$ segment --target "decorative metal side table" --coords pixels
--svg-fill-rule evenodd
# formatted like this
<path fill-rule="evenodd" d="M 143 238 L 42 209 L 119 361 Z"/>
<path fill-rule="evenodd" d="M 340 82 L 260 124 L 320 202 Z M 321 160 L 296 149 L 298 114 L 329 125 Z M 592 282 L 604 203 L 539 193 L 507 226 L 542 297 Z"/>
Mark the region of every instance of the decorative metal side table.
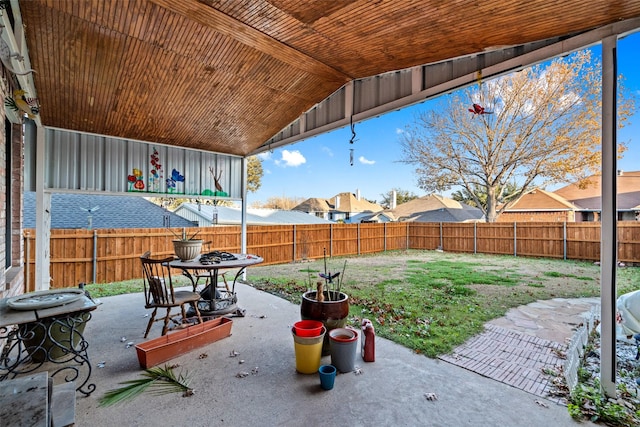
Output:
<path fill-rule="evenodd" d="M 96 309 L 97 305 L 83 293 L 79 295 L 76 289 L 35 292 L 11 298 L 0 299 L 0 340 L 5 340 L 0 355 L 0 381 L 14 378 L 19 375 L 35 372 L 42 368 L 48 370 L 50 377 L 60 376 L 66 382 L 75 381 L 78 386 L 76 390 L 88 396 L 95 390 L 96 386 L 89 383 L 92 369 L 87 350 L 89 344 L 83 335 L 85 323 L 91 319 L 91 311 Z"/>

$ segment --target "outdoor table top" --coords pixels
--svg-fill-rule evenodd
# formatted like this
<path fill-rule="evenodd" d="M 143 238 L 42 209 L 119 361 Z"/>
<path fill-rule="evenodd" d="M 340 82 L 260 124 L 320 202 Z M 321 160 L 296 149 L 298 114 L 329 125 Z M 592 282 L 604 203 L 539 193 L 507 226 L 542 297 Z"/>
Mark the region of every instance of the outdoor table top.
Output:
<path fill-rule="evenodd" d="M 79 312 L 89 311 L 97 309 L 97 305 L 86 296 L 82 296 L 81 298 L 69 303 L 41 309 L 19 310 L 13 309 L 7 305 L 8 298 L 4 298 L 0 299 L 0 327 L 4 327 L 12 325 L 17 325 L 34 322 L 39 320 Z"/>
<path fill-rule="evenodd" d="M 206 270 L 227 269 L 240 268 L 258 264 L 263 262 L 263 258 L 257 255 L 251 254 L 232 254 L 237 258 L 234 260 L 222 260 L 219 262 L 215 262 L 208 264 L 202 264 L 199 260 L 200 256 L 192 261 L 186 261 L 176 260 L 169 263 L 170 267 L 179 268 L 185 270 Z"/>

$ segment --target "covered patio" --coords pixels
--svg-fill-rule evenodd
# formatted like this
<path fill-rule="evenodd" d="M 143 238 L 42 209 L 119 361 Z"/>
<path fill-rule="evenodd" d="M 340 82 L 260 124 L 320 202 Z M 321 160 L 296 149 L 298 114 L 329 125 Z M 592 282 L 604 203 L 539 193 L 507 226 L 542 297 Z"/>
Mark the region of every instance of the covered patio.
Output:
<path fill-rule="evenodd" d="M 526 378 L 520 378 L 524 385 L 510 386 L 507 379 L 494 375 L 483 375 L 438 359 L 430 359 L 380 337 L 376 338 L 376 360 L 372 363 L 363 362 L 358 352 L 356 364 L 362 373 L 344 373 L 337 376 L 334 390 L 322 391 L 317 375 L 297 374 L 291 326 L 300 319 L 300 306 L 241 283 L 238 290 L 239 299 L 246 312 L 246 317 L 234 318 L 230 336 L 166 362 L 175 366 L 174 372 L 190 376 L 194 396 L 184 397 L 179 393 L 157 396 L 148 391 L 128 402 L 108 407 L 99 407 L 99 400 L 107 390 L 121 387 L 121 382 L 141 378 L 135 347 L 127 347 L 128 342 L 141 343 L 147 320 L 142 304 L 143 294 L 133 294 L 104 298 L 85 330 L 92 338 L 90 356 L 94 362 L 92 381 L 99 387 L 91 396 L 77 399 L 76 412 L 77 425 L 124 425 L 137 426 L 156 425 L 159 419 L 171 426 L 200 426 L 223 425 L 246 426 L 264 425 L 275 426 L 344 426 L 397 425 L 408 426 L 501 425 L 512 426 L 525 424 L 540 427 L 578 425 L 570 417 L 565 406 L 554 403 L 533 387 L 525 392 Z M 539 317 L 543 320 L 565 316 L 565 310 L 557 308 Z M 155 325 L 149 338 L 159 337 L 161 325 Z M 568 336 L 566 332 L 556 336 L 559 341 Z M 324 356 L 321 362 L 330 364 L 330 356 Z M 579 315 L 567 317 L 572 321 L 580 319 Z M 485 343 L 495 347 L 497 341 Z"/>
<path fill-rule="evenodd" d="M 603 43 L 603 176 L 602 325 L 607 346 L 603 345 L 603 387 L 611 394 L 615 358 L 613 332 L 615 293 L 615 54 L 617 38 L 640 29 L 640 2 L 571 0 L 562 2 L 508 0 L 496 2 L 380 1 L 359 0 L 331 2 L 163 0 L 89 1 L 3 0 L 0 4 L 3 24 L 2 39 L 11 53 L 4 68 L 3 99 L 19 99 L 21 89 L 29 106 L 5 109 L 4 232 L 0 234 L 6 262 L 1 277 L 3 298 L 22 293 L 21 191 L 31 189 L 37 193 L 36 288 L 49 289 L 48 258 L 51 192 L 102 192 L 128 194 L 126 176 L 135 165 L 130 159 L 146 159 L 159 146 L 170 162 L 179 162 L 201 181 L 192 188 L 212 187 L 207 162 L 224 165 L 226 195 L 207 196 L 243 201 L 246 195 L 246 157 L 397 109 L 597 43 Z M 387 363 L 371 365 L 377 375 L 348 377 L 350 393 L 316 396 L 311 380 L 287 377 L 291 343 L 285 330 L 280 348 L 265 339 L 297 319 L 296 309 L 286 306 L 280 317 L 240 319 L 248 331 L 264 329 L 262 335 L 242 332 L 220 344 L 225 348 L 205 358 L 208 375 L 196 375 L 205 400 L 181 400 L 182 408 L 162 404 L 172 397 L 162 397 L 149 403 L 150 415 L 168 417 L 169 407 L 178 425 L 242 424 L 262 424 L 271 413 L 270 424 L 299 425 L 326 411 L 352 424 L 358 415 L 376 417 L 370 422 L 403 424 L 411 416 L 440 425 L 468 423 L 514 425 L 541 415 L 529 396 L 427 359 L 385 342 Z M 236 368 L 225 356 L 238 338 L 261 344 L 246 353 L 262 352 L 275 375 L 235 380 L 211 371 L 211 364 Z M 79 406 L 81 424 L 102 424 L 91 418 L 104 416 L 101 423 L 144 425 L 146 412 L 126 412 L 127 419 L 118 419 L 118 410 L 94 413 L 93 400 L 82 400 Z M 436 414 L 421 392 L 406 401 L 396 385 L 408 383 L 413 391 L 424 388 L 423 377 L 434 376 L 432 383 L 441 400 L 452 400 Z M 241 405 L 211 421 L 201 419 L 206 407 L 225 407 L 231 400 Z M 281 401 L 252 410 L 258 400 L 249 390 L 273 398 L 275 389 L 285 394 Z M 564 408 L 544 408 L 545 419 L 539 425 L 568 418 Z M 346 398 L 354 400 L 348 411 L 336 415 L 333 410 Z M 266 305 L 288 304 L 267 298 L 254 306 L 255 315 Z M 171 193 L 163 183 L 156 192 L 137 192 L 140 197 Z M 130 359 L 118 367 L 123 373 L 138 369 Z M 106 334 L 110 328 L 96 330 L 90 322 L 87 334 Z M 91 355 L 96 364 L 107 345 Z M 119 336 L 113 336 L 113 349 L 121 350 Z M 203 410 L 188 410 L 191 401 Z M 486 407 L 505 408 L 487 414 Z M 388 411 L 390 399 L 398 404 Z M 224 382 L 219 393 L 215 381 Z"/>

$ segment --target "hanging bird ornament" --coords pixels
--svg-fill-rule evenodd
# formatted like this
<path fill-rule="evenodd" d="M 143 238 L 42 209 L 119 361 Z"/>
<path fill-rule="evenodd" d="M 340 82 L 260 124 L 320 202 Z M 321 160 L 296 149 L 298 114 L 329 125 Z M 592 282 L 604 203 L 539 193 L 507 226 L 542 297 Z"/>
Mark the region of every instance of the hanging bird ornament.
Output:
<path fill-rule="evenodd" d="M 486 111 L 485 108 L 478 104 L 474 103 L 473 108 L 469 108 L 468 111 L 472 113 L 474 116 L 477 115 L 493 114 L 493 112 L 491 111 Z"/>
<path fill-rule="evenodd" d="M 27 98 L 24 90 L 19 89 L 13 91 L 13 98 L 8 96 L 5 100 L 5 105 L 21 115 L 26 114 L 28 118 L 33 120 L 39 112 L 39 110 L 37 98 Z"/>

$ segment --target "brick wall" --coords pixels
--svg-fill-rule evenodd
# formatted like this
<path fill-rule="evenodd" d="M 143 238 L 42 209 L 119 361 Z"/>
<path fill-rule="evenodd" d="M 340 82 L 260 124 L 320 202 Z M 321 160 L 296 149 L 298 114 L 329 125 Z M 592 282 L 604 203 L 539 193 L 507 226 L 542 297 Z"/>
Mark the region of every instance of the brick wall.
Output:
<path fill-rule="evenodd" d="M 0 185 L 0 264 L 0 298 L 8 297 L 24 293 L 23 254 L 22 221 L 22 206 L 24 155 L 24 147 L 22 141 L 22 126 L 18 124 L 11 124 L 11 139 L 7 140 L 6 130 L 4 124 L 0 133 Z M 7 254 L 7 217 L 11 222 L 11 251 Z M 6 170 L 8 152 L 11 156 L 11 170 Z M 5 268 L 5 260 L 8 255 L 12 263 L 9 268 Z M 10 212 L 7 211 L 7 194 L 11 200 Z M 5 124 L 5 111 L 3 107 L 0 118 Z M 4 89 L 1 100 L 3 104 L 6 97 L 7 90 Z M 7 176 L 10 177 L 10 189 L 7 188 Z"/>
<path fill-rule="evenodd" d="M 503 212 L 498 218 L 497 222 L 574 222 L 574 212 L 570 211 L 556 211 L 554 212 Z"/>

